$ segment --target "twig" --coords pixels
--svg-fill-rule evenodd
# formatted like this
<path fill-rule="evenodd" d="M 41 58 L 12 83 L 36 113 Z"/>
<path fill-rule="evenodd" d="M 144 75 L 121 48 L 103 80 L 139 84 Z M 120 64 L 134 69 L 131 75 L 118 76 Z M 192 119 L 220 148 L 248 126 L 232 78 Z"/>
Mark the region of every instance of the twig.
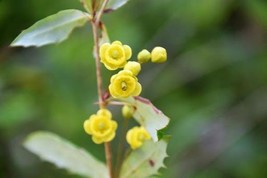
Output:
<path fill-rule="evenodd" d="M 99 26 L 101 17 L 108 2 L 108 0 L 104 0 L 103 4 L 102 4 L 101 8 L 98 13 L 93 12 L 93 20 L 91 21 L 93 34 L 94 42 L 94 55 L 96 66 L 97 87 L 98 93 L 98 97 L 99 107 L 101 108 L 105 108 L 105 104 L 106 105 L 103 97 L 102 86 L 102 81 L 101 68 L 99 52 Z M 105 145 L 105 153 L 107 166 L 109 170 L 109 172 L 110 178 L 113 178 L 112 167 L 112 160 L 110 143 L 108 142 L 107 142 L 103 145 Z"/>
<path fill-rule="evenodd" d="M 97 82 L 98 98 L 99 107 L 101 108 L 105 108 L 105 105 L 103 100 L 102 87 L 102 82 L 101 67 L 99 53 L 99 47 L 98 43 L 99 41 L 98 28 L 98 24 L 94 24 L 96 23 L 93 21 L 92 22 L 92 28 L 94 40 L 94 55 L 96 66 L 96 72 Z"/>
<path fill-rule="evenodd" d="M 116 165 L 115 169 L 117 174 L 114 176 L 117 177 L 119 176 L 119 174 L 121 167 L 122 163 L 122 159 L 124 158 L 125 149 L 123 149 L 123 139 L 126 134 L 128 128 L 129 120 L 129 119 L 124 118 L 123 123 L 123 127 L 120 135 L 118 148 L 116 160 Z"/>
<path fill-rule="evenodd" d="M 111 151 L 110 142 L 106 142 L 105 145 L 105 152 L 106 160 L 109 171 L 110 178 L 113 178 L 112 163 L 112 158 Z"/>

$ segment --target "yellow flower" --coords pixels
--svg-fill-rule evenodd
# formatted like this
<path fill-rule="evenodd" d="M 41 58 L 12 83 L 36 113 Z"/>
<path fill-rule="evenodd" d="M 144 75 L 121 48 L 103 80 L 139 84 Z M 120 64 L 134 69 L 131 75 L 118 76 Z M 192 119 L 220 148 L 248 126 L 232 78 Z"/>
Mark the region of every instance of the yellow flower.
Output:
<path fill-rule="evenodd" d="M 126 64 L 128 59 L 130 59 L 130 58 L 132 54 L 131 48 L 127 45 L 121 45 L 123 44 L 119 41 L 115 41 L 111 44 L 109 43 L 105 43 L 100 46 L 100 52 L 99 50 L 100 56 L 100 61 L 104 64 L 107 69 L 111 70 L 115 70 L 119 68 L 123 68 L 125 64 Z"/>
<path fill-rule="evenodd" d="M 122 114 L 124 118 L 129 119 L 132 117 L 135 110 L 133 106 L 125 105 L 122 107 Z"/>
<path fill-rule="evenodd" d="M 144 127 L 136 127 L 138 126 L 135 127 L 131 129 L 127 132 L 126 139 L 128 143 L 131 147 L 132 149 L 136 149 L 140 147 L 144 142 L 145 140 L 149 140 L 151 138 L 147 131 L 146 131 Z"/>
<path fill-rule="evenodd" d="M 145 49 L 142 50 L 142 51 L 138 53 L 137 58 L 139 63 L 145 63 L 149 61 L 151 57 L 151 55 L 149 51 Z"/>
<path fill-rule="evenodd" d="M 141 92 L 142 88 L 140 83 L 139 83 L 137 78 L 133 74 L 131 71 L 127 70 L 123 70 L 118 73 L 112 76 L 110 81 L 109 90 L 112 97 L 117 98 L 126 98 L 132 96 L 138 96 Z"/>
<path fill-rule="evenodd" d="M 92 139 L 96 144 L 100 144 L 104 142 L 108 142 L 112 140 L 115 136 L 115 132 L 117 128 L 117 123 L 113 120 L 112 119 L 112 115 L 110 111 L 106 109 L 101 109 L 96 113 L 98 114 L 91 115 L 84 123 L 84 129 L 87 134 L 92 135 Z"/>
<path fill-rule="evenodd" d="M 151 55 L 151 61 L 155 63 L 162 63 L 166 61 L 167 59 L 167 53 L 165 48 L 161 47 L 156 47 L 152 50 Z"/>
<path fill-rule="evenodd" d="M 136 76 L 138 75 L 141 70 L 141 66 L 140 63 L 133 61 L 128 61 L 126 65 L 125 64 L 124 69 L 129 70 Z"/>

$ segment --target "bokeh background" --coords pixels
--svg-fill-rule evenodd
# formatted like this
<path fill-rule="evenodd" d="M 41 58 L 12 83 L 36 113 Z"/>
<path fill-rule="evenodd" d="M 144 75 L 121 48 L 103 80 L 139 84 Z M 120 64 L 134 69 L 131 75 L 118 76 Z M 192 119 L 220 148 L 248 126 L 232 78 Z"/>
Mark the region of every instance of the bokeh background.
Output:
<path fill-rule="evenodd" d="M 145 64 L 139 78 L 143 86 L 142 96 L 148 98 L 172 119 L 166 133 L 172 135 L 168 149 L 169 158 L 165 162 L 168 168 L 161 170 L 161 178 L 267 178 L 267 172 L 267 1 L 263 0 L 166 0 L 162 1 L 146 0 L 131 0 L 127 5 L 115 12 L 107 14 L 104 18 L 111 40 L 120 40 L 132 47 L 134 58 L 143 47 L 151 50 L 155 45 L 165 46 L 168 51 L 168 62 L 164 64 Z M 98 108 L 93 104 L 97 99 L 94 62 L 92 55 L 92 38 L 90 26 L 75 30 L 69 39 L 58 45 L 51 45 L 40 48 L 9 48 L 8 46 L 18 34 L 38 20 L 61 10 L 70 8 L 83 9 L 78 0 L 55 1 L 51 0 L 0 0 L 0 178 L 45 178 L 78 177 L 63 170 L 59 170 L 49 163 L 43 162 L 22 147 L 23 141 L 28 134 L 37 130 L 46 130 L 54 132 L 93 153 L 98 158 L 104 161 L 103 147 L 92 144 L 91 140 L 84 132 L 82 128 L 83 121 Z M 106 87 L 110 73 L 104 72 Z M 114 140 L 113 149 L 115 155 L 118 140 Z M 115 117 L 120 118 L 119 109 L 115 109 Z"/>

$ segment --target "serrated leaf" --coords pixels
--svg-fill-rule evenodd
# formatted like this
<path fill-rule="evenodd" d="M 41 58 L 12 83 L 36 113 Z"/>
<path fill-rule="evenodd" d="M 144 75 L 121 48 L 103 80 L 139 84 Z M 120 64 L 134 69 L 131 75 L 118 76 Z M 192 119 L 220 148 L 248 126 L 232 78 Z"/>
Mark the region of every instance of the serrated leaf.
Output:
<path fill-rule="evenodd" d="M 144 126 L 151 136 L 154 141 L 158 141 L 157 131 L 162 129 L 166 127 L 167 126 L 169 122 L 169 118 L 165 115 L 158 109 L 147 99 L 146 99 L 139 96 L 137 97 L 132 97 L 125 99 L 127 100 L 122 100 L 127 102 L 130 104 L 136 109 L 133 115 L 133 116 L 137 121 L 140 125 Z"/>
<path fill-rule="evenodd" d="M 146 141 L 143 146 L 131 152 L 130 154 L 125 160 L 122 165 L 121 171 L 120 174 L 120 178 L 146 178 L 152 175 L 153 175 L 157 174 L 159 169 L 164 166 L 163 160 L 167 157 L 166 153 L 167 143 L 169 139 L 168 137 L 164 137 L 164 138 L 157 142 L 150 141 Z"/>
<path fill-rule="evenodd" d="M 82 149 L 77 147 L 68 141 L 52 133 L 43 131 L 38 131 L 30 134 L 24 143 L 25 148 L 37 155 L 44 160 L 54 164 L 59 168 L 63 168 L 75 174 L 86 177 L 95 178 L 108 178 L 108 171 L 106 166 L 101 162 L 97 160 L 89 153 Z"/>
<path fill-rule="evenodd" d="M 113 11 L 121 7 L 126 4 L 129 0 L 110 0 L 107 5 L 105 9 L 105 11 Z"/>
<path fill-rule="evenodd" d="M 74 28 L 82 26 L 90 19 L 90 15 L 87 13 L 83 12 L 79 10 L 71 9 L 67 10 L 65 10 L 61 11 L 56 14 L 47 17 L 37 22 L 33 25 L 27 29 L 22 32 L 11 44 L 11 46 L 25 46 L 23 47 L 35 46 L 39 47 L 44 45 L 62 42 L 63 40 L 67 39 L 70 34 Z"/>

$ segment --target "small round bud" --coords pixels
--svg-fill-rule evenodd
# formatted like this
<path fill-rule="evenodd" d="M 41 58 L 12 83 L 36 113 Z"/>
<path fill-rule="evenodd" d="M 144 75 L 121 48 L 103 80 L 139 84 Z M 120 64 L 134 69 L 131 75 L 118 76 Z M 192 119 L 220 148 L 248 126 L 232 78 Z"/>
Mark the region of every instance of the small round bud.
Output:
<path fill-rule="evenodd" d="M 145 63 L 149 61 L 151 57 L 151 55 L 149 51 L 145 49 L 142 50 L 142 51 L 138 53 L 137 58 L 139 63 Z"/>
<path fill-rule="evenodd" d="M 130 70 L 136 77 L 138 75 L 141 70 L 141 66 L 140 63 L 134 61 L 131 61 L 127 62 L 127 63 L 124 67 L 125 70 Z"/>
<path fill-rule="evenodd" d="M 124 105 L 122 108 L 122 114 L 124 118 L 128 119 L 132 118 L 134 112 L 134 108 L 133 107 L 128 105 Z"/>
<path fill-rule="evenodd" d="M 152 50 L 151 55 L 151 61 L 155 63 L 162 63 L 166 61 L 167 59 L 167 53 L 165 48 L 161 47 L 156 47 Z"/>

